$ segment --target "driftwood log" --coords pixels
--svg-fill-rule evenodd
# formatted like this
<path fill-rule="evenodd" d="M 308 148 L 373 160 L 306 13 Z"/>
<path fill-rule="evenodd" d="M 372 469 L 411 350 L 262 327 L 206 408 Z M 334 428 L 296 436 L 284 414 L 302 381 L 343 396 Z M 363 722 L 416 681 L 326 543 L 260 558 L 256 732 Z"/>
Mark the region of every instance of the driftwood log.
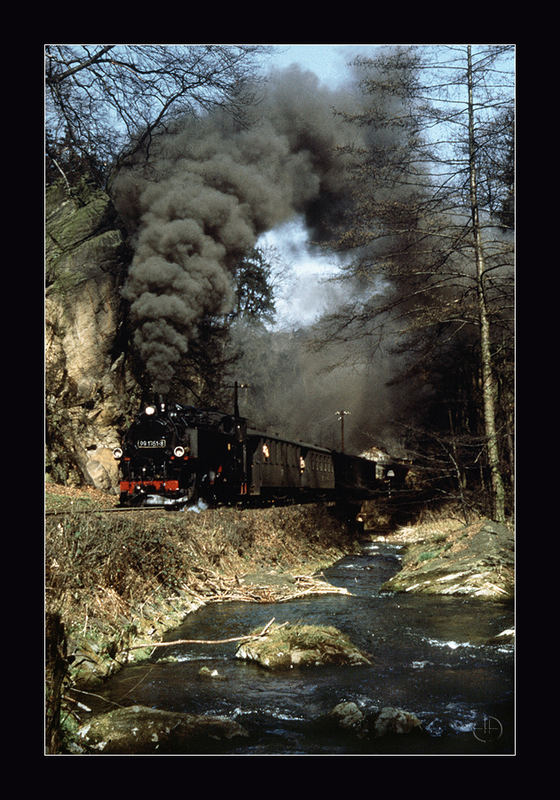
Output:
<path fill-rule="evenodd" d="M 275 619 L 274 616 L 258 634 L 252 634 L 224 639 L 218 640 L 200 640 L 186 639 L 174 640 L 169 642 L 151 643 L 135 645 L 128 648 L 131 650 L 135 649 L 148 648 L 169 647 L 169 646 L 185 644 L 222 644 L 226 643 L 246 641 L 260 638 L 265 636 Z"/>

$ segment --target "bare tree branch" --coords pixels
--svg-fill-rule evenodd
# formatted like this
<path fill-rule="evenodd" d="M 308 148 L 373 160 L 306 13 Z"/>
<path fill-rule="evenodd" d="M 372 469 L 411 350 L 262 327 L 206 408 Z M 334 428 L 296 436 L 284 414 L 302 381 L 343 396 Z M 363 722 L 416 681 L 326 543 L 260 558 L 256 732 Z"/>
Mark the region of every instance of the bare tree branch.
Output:
<path fill-rule="evenodd" d="M 240 115 L 250 98 L 249 85 L 256 86 L 256 58 L 263 55 L 263 47 L 251 45 L 46 45 L 45 50 L 46 130 L 53 141 L 65 140 L 74 150 L 104 166 L 106 172 L 142 147 L 169 121 L 181 115 L 195 115 L 217 106 L 230 109 L 232 114 Z"/>

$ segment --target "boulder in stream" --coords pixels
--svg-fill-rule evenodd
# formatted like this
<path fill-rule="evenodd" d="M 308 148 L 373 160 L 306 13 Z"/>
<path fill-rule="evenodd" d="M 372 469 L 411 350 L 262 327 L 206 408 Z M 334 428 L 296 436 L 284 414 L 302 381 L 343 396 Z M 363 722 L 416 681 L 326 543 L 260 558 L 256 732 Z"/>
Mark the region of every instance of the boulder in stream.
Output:
<path fill-rule="evenodd" d="M 365 713 L 360 709 L 356 703 L 347 700 L 336 705 L 329 714 L 329 719 L 335 723 L 337 727 L 350 731 L 361 732 L 363 728 L 365 720 Z"/>
<path fill-rule="evenodd" d="M 317 626 L 285 623 L 271 626 L 265 635 L 240 645 L 236 653 L 236 658 L 253 661 L 268 669 L 277 670 L 332 664 L 343 665 L 367 665 L 372 664 L 367 655 L 354 646 L 344 634 L 333 626 Z"/>
<path fill-rule="evenodd" d="M 489 639 L 485 644 L 492 645 L 511 645 L 515 644 L 515 628 L 508 628 L 499 633 L 495 636 Z"/>
<path fill-rule="evenodd" d="M 95 718 L 81 727 L 78 732 L 78 740 L 83 746 L 84 752 L 110 754 L 137 754 L 187 752 L 198 744 L 203 743 L 207 746 L 215 743 L 218 750 L 220 742 L 248 735 L 247 731 L 235 721 L 223 716 L 193 715 L 150 708 L 138 704 L 124 708 L 120 708 Z"/>
<path fill-rule="evenodd" d="M 412 713 L 399 708 L 387 707 L 383 707 L 370 725 L 370 729 L 375 737 L 397 734 L 397 735 L 406 734 L 417 731 L 421 728 L 420 720 Z"/>
<path fill-rule="evenodd" d="M 423 731 L 420 720 L 412 713 L 399 708 L 387 707 L 365 711 L 359 708 L 357 703 L 346 701 L 338 704 L 332 709 L 327 718 L 327 722 L 334 723 L 337 727 L 355 735 L 359 738 L 378 738 L 387 736 L 413 733 L 419 733 Z"/>

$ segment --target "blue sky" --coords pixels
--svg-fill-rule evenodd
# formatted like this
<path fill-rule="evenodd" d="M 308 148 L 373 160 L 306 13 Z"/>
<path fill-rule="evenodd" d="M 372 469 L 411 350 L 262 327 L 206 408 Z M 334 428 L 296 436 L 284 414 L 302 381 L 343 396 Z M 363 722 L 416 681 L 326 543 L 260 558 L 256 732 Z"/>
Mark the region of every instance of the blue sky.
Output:
<path fill-rule="evenodd" d="M 280 252 L 284 262 L 290 269 L 290 279 L 279 288 L 276 299 L 277 321 L 279 326 L 309 324 L 325 309 L 327 303 L 332 303 L 335 295 L 335 288 L 325 283 L 325 279 L 336 272 L 337 262 L 334 256 L 319 258 L 306 248 L 307 234 L 301 222 L 296 220 L 264 235 L 259 242 L 260 245 L 270 245 Z M 273 52 L 265 62 L 271 67 L 285 68 L 294 63 L 313 72 L 321 82 L 333 89 L 338 88 L 346 81 L 349 75 L 347 64 L 357 55 L 374 56 L 375 45 L 309 44 L 273 45 Z"/>
<path fill-rule="evenodd" d="M 366 44 L 272 44 L 273 52 L 270 58 L 270 64 L 282 68 L 295 63 L 315 73 L 320 80 L 332 88 L 338 87 L 348 77 L 347 63 L 359 54 L 373 57 L 376 45 Z"/>

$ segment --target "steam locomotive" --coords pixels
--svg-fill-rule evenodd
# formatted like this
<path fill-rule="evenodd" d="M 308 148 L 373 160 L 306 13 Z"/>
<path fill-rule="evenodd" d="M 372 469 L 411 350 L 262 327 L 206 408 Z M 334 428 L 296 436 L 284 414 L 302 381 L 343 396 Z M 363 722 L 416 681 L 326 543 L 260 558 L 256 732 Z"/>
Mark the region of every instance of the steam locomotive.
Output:
<path fill-rule="evenodd" d="M 146 405 L 136 416 L 125 435 L 121 446 L 112 453 L 120 465 L 120 504 L 124 506 L 159 505 L 178 508 L 196 504 L 200 501 L 210 505 L 238 502 L 292 500 L 303 503 L 307 500 L 333 498 L 357 499 L 370 497 L 402 486 L 409 467 L 403 462 L 374 461 L 301 442 L 289 440 L 249 427 L 247 418 L 240 417 L 236 399 L 234 414 L 228 414 L 165 401 L 161 398 Z"/>

